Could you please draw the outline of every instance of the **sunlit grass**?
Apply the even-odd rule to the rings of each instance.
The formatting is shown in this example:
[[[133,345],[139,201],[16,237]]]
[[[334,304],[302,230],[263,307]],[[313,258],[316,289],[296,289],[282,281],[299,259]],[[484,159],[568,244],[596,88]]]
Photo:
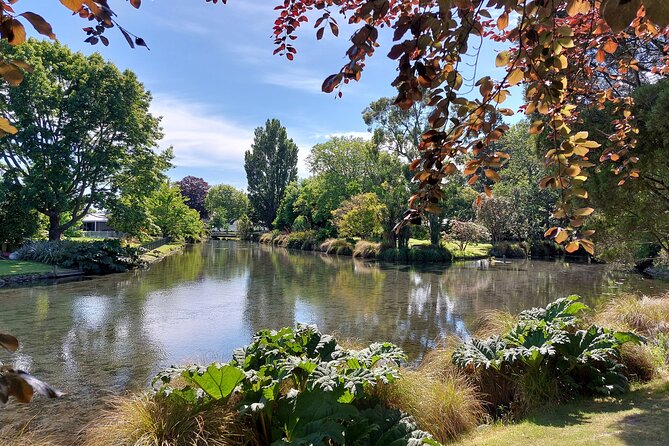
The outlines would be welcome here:
[[[669,381],[666,377],[651,383],[638,386],[631,392],[617,398],[579,399],[567,404],[546,406],[533,411],[525,420],[517,424],[507,425],[500,424],[481,430],[454,444],[462,446],[514,446],[518,445],[583,446],[622,446],[626,445],[649,446],[669,444]]]
[[[6,277],[36,274],[43,274],[52,273],[54,270],[53,266],[34,262],[24,261],[4,260],[0,260],[0,277]]]
[[[492,248],[492,244],[484,243],[471,243],[467,245],[464,251],[459,250],[457,244],[452,242],[442,242],[441,245],[449,250],[453,255],[455,259],[463,260],[480,258],[489,256],[490,251]],[[425,245],[429,245],[431,241],[427,240],[412,239],[409,240],[409,247]]]
[[[143,255],[143,257],[150,260],[163,257],[168,254],[181,249],[183,247],[183,243],[179,242],[174,242],[176,243],[171,243],[163,245],[155,249],[150,251]]]

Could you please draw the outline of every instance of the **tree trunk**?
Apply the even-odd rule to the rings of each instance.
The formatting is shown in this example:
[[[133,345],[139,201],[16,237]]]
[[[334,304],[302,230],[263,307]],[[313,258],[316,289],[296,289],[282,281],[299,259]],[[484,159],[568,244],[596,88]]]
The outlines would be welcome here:
[[[405,227],[402,227],[397,237],[397,247],[401,249],[404,248],[408,248],[408,246],[410,235],[410,228],[407,226],[403,226]]]
[[[429,219],[430,235],[431,246],[439,246],[441,235],[441,219],[439,215],[430,214],[428,218]]]
[[[61,239],[62,231],[60,224],[60,212],[54,212],[49,214],[49,225],[48,236],[50,241],[56,241]]]

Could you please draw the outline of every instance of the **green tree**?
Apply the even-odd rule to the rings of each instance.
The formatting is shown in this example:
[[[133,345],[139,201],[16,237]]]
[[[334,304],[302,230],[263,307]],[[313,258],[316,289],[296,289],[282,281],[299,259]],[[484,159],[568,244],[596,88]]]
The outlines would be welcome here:
[[[285,194],[281,202],[277,211],[277,215],[273,223],[273,227],[280,229],[291,228],[296,217],[300,215],[298,210],[296,207],[296,203],[300,196],[304,182],[300,183],[301,182],[294,181],[289,184],[286,189]]]
[[[246,215],[249,210],[249,200],[246,193],[230,185],[221,184],[211,187],[204,201],[205,207],[212,219],[213,226],[221,228],[226,227],[233,222],[239,219],[242,215]]]
[[[179,240],[185,239],[190,240],[198,240],[204,231],[204,227],[198,212],[187,205],[187,198],[182,195],[178,187],[165,182],[160,187],[147,201],[148,209],[153,221],[158,228],[160,228],[160,232],[163,237],[170,237]]]
[[[36,212],[25,207],[24,200],[16,190],[12,190],[11,186],[3,184],[0,178],[0,245],[9,244],[10,246],[17,245],[34,236],[40,228],[40,224],[38,216]],[[6,250],[0,248],[0,252]]]
[[[74,226],[82,219],[93,205],[103,209],[109,207],[123,189],[130,188],[141,190],[151,189],[169,163],[170,153],[155,154],[153,150],[162,135],[158,119],[149,113],[151,97],[131,71],[120,72],[113,64],[104,61],[98,53],[87,57],[60,45],[32,40],[18,47],[11,47],[3,42],[2,53],[12,58],[26,61],[35,68],[18,87],[9,88],[6,84],[0,85],[0,115],[17,124],[21,131],[0,140],[2,162],[0,169],[5,180],[21,191],[26,206],[47,216],[49,220],[49,240],[57,240],[65,230]],[[71,216],[66,219],[60,218],[66,214]]]
[[[250,151],[245,152],[245,167],[248,186],[248,196],[252,209],[253,220],[266,226],[271,227],[288,184],[297,179],[298,146],[288,137],[286,130],[276,118],[266,121],[265,127],[259,127],[255,129],[254,141]]]
[[[632,257],[638,249],[638,257],[649,257],[651,253],[650,245],[657,245],[669,255],[669,163],[667,156],[669,152],[669,128],[666,123],[669,112],[669,80],[663,79],[654,84],[639,87],[633,94],[636,105],[634,111],[639,123],[638,143],[633,152],[639,172],[638,178],[632,178],[620,187],[616,187],[621,177],[614,172],[619,166],[613,163],[600,166],[587,189],[599,213],[596,226],[598,238],[616,251],[616,256]],[[584,115],[585,128],[594,134],[602,135],[614,128],[609,110],[591,111]],[[602,155],[613,161],[610,154],[602,153]]]
[[[242,214],[237,221],[237,227],[238,235],[241,240],[246,240],[250,239],[253,233],[253,226],[251,221],[246,214]]]
[[[382,222],[386,208],[378,198],[376,194],[370,192],[353,196],[349,199],[343,202],[341,206],[336,210],[332,212],[333,223],[337,228],[340,237],[357,237],[368,238],[380,236],[383,230]]]

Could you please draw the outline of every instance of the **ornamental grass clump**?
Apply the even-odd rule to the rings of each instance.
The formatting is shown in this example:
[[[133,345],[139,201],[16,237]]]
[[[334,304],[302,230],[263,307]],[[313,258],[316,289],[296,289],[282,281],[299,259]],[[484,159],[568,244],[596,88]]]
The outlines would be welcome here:
[[[328,239],[320,245],[320,250],[328,254],[347,255],[352,255],[354,249],[351,243],[344,239],[336,239],[332,238]]]
[[[518,415],[529,408],[548,401],[560,401],[581,394],[613,395],[628,391],[629,381],[621,356],[621,348],[626,344],[641,344],[644,340],[632,332],[616,331],[596,325],[585,325],[580,315],[589,308],[579,301],[579,296],[570,296],[555,301],[544,308],[536,308],[521,312],[515,325],[505,333],[482,339],[473,339],[459,346],[452,355],[453,363],[476,382],[491,412],[497,413],[500,405]]]
[[[353,252],[353,257],[360,258],[364,258],[368,259],[371,258],[375,258],[379,255],[380,251],[381,243],[372,242],[368,241],[361,240],[356,243]]]
[[[444,444],[477,427],[485,414],[483,404],[473,383],[450,363],[450,351],[438,350],[431,353],[419,366],[416,370],[402,370],[401,378],[394,383],[379,387],[379,396],[386,404],[409,414],[415,419],[419,427],[433,435],[437,439]]]

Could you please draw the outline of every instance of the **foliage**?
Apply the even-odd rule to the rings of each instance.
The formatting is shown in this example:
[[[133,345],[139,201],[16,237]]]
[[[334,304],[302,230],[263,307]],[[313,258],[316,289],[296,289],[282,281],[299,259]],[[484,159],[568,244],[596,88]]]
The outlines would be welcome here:
[[[305,217],[301,215],[300,215],[295,218],[295,219],[292,225],[292,230],[297,232],[301,231],[305,231],[309,229],[309,224]]]
[[[479,243],[488,242],[490,239],[490,234],[486,228],[473,222],[467,222],[454,220],[450,222],[449,235],[457,245],[459,250],[463,253],[466,249],[468,244],[473,243]]]
[[[453,258],[452,253],[447,249],[443,247],[427,246],[415,246],[411,248],[391,248],[384,250],[379,254],[378,259],[383,261],[403,263],[450,263]]]
[[[121,196],[110,208],[111,214],[109,220],[109,225],[118,231],[132,237],[136,237],[142,241],[146,241],[150,239],[152,235],[160,233],[160,228],[154,224],[153,218],[147,205],[147,197],[125,196]]]
[[[259,127],[255,129],[254,141],[250,151],[245,151],[245,161],[244,166],[246,171],[248,187],[248,197],[252,210],[252,220],[270,228],[276,217],[280,203],[284,196],[288,185],[297,178],[297,161],[298,147],[292,140],[288,138],[286,130],[276,118],[266,121],[265,127]]]
[[[551,240],[532,240],[530,243],[530,253],[531,257],[536,258],[551,258],[558,257],[564,254],[564,249],[553,241]]]
[[[578,314],[588,308],[579,301],[578,295],[559,299],[544,308],[536,308],[520,313],[518,323],[501,336],[493,336],[484,340],[473,339],[459,346],[452,355],[453,363],[470,374],[481,376],[485,372],[487,380],[500,380],[513,383],[521,393],[526,403],[531,405],[548,400],[554,400],[572,396],[576,393],[595,393],[607,395],[621,393],[627,390],[629,384],[621,361],[620,350],[625,343],[639,343],[643,340],[630,332],[619,332],[593,325],[583,326]]]
[[[13,190],[0,182],[0,245],[7,243],[11,245],[17,245],[34,236],[40,228],[40,224],[37,212],[26,208],[25,204],[25,200],[21,197],[20,192]]]
[[[387,210],[374,193],[365,193],[356,195],[345,201],[342,204],[338,209],[332,212],[334,225],[337,227],[338,232],[341,237],[354,237],[371,238],[380,235],[383,230],[381,223],[383,219],[383,215]]]
[[[504,241],[493,244],[490,254],[491,256],[501,258],[526,258],[529,253],[529,245],[525,242],[516,243]]]
[[[125,271],[137,267],[140,263],[140,257],[138,248],[122,245],[121,241],[116,239],[105,239],[107,240],[81,242],[68,240],[56,241],[38,241],[25,244],[17,251],[18,259],[54,265],[70,269],[79,269],[87,273],[96,274],[102,274]]]
[[[249,200],[246,194],[242,191],[230,185],[223,184],[214,186],[210,188],[205,200],[205,207],[212,219],[213,226],[219,228],[225,228],[230,224],[237,220],[243,215],[248,213],[250,209]]]
[[[187,205],[191,208],[199,212],[201,218],[207,218],[208,216],[207,210],[205,207],[205,199],[209,190],[209,184],[202,178],[191,176],[187,176],[175,183],[179,188],[182,195],[188,199]]]
[[[241,240],[249,240],[253,233],[253,226],[251,221],[248,216],[244,212],[237,221],[237,229],[238,235]]]
[[[199,240],[204,232],[204,226],[197,211],[188,207],[187,203],[187,198],[182,195],[178,187],[172,186],[168,183],[163,183],[158,190],[148,198],[147,203],[148,210],[151,215],[156,226],[160,228],[161,235],[164,237],[170,237],[176,240]]]
[[[296,218],[301,215],[296,207],[296,203],[300,196],[303,187],[304,181],[301,183],[294,181],[287,185],[284,197],[281,201],[277,211],[277,215],[273,223],[273,227],[280,229],[287,229],[291,228]],[[303,214],[302,216],[306,218]]]
[[[646,252],[636,252],[638,246],[659,246],[665,253],[669,253],[669,167],[666,162],[657,162],[665,156],[669,147],[669,133],[666,127],[666,118],[669,111],[669,80],[662,79],[655,83],[639,87],[632,93],[635,101],[634,113],[638,119],[638,142],[633,154],[638,160],[636,165],[640,171],[639,178],[620,187],[615,188],[620,180],[613,166],[598,169],[587,189],[594,204],[601,213],[594,223],[598,236],[598,242],[605,247],[614,247],[616,260],[632,261],[636,258],[646,260],[656,256]],[[605,133],[611,130],[610,109],[584,114],[584,129],[596,134]]]
[[[13,396],[18,401],[22,403],[29,403],[35,394],[46,396],[50,398],[57,398],[63,395],[60,391],[56,390],[33,376],[21,370],[17,370],[10,366],[5,366],[0,360],[0,405],[6,404],[9,398]],[[5,350],[11,352],[16,352],[19,347],[19,341],[13,336],[0,332],[0,347]]]
[[[344,350],[331,336],[323,335],[313,326],[299,325],[296,329],[286,328],[276,331],[265,330],[257,333],[250,344],[234,351],[232,361],[228,364],[215,363],[208,366],[166,370],[156,377],[154,384],[160,397],[185,400],[195,407],[205,408],[214,404],[227,404],[237,388],[240,396],[239,411],[251,417],[260,444],[340,444],[363,445],[414,444],[437,444],[428,434],[419,430],[412,419],[401,413],[376,405],[369,393],[379,383],[389,384],[399,378],[399,366],[406,356],[395,346],[388,343],[373,344],[361,350]],[[174,387],[173,382],[182,383]]]
[[[151,97],[131,71],[121,72],[97,53],[87,57],[58,44],[31,40],[18,47],[11,47],[3,42],[2,51],[5,56],[27,61],[33,68],[19,86],[10,88],[6,85],[0,86],[1,93],[5,99],[0,106],[0,115],[15,122],[23,131],[0,139],[2,163],[0,168],[4,181],[11,184],[22,196],[28,209],[34,209],[49,218],[49,238],[56,241],[65,230],[77,225],[93,205],[105,209],[124,190],[149,191],[161,181],[162,171],[169,167],[170,151],[159,154],[153,151],[162,134],[159,127],[159,119],[149,113]],[[65,222],[60,221],[63,214],[71,215]]]

